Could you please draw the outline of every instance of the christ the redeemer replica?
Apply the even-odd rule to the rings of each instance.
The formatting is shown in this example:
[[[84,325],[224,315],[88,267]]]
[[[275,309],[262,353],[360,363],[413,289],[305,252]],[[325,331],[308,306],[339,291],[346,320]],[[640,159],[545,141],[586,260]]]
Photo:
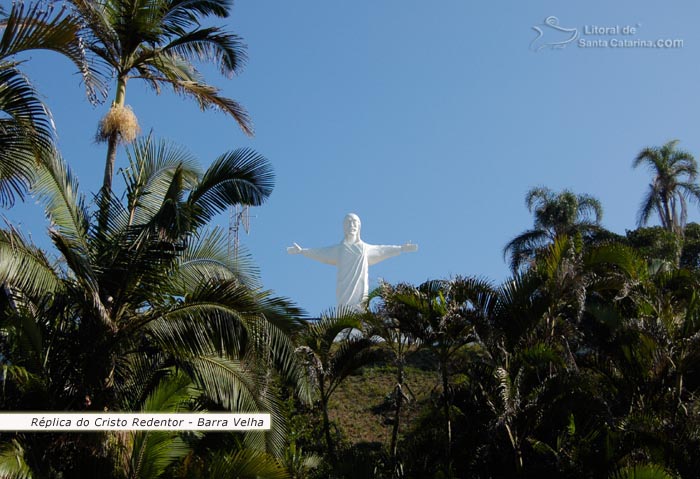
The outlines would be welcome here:
[[[415,244],[407,243],[403,245],[374,245],[363,242],[360,237],[361,222],[359,217],[353,213],[346,215],[343,222],[344,232],[344,240],[339,244],[322,248],[303,248],[295,243],[286,250],[290,254],[299,254],[326,264],[337,266],[337,278],[336,297],[338,306],[347,306],[358,309],[368,297],[369,289],[368,271],[369,267],[391,257],[396,256],[403,252],[415,252],[419,247]]]

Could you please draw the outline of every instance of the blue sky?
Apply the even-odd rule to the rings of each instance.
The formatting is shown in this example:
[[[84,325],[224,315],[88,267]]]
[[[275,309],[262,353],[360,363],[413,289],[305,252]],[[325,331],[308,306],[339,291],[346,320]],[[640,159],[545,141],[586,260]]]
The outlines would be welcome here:
[[[207,164],[224,151],[250,146],[270,160],[277,174],[275,191],[266,205],[252,210],[251,233],[240,238],[260,267],[264,286],[295,301],[313,316],[335,304],[335,272],[333,268],[284,251],[293,241],[308,247],[335,244],[342,238],[342,217],[354,211],[363,219],[362,239],[377,244],[419,243],[419,252],[390,259],[370,269],[370,281],[415,282],[458,275],[477,275],[499,282],[509,275],[501,250],[512,237],[533,225],[523,197],[533,185],[595,195],[604,205],[603,226],[619,233],[635,227],[638,206],[649,180],[648,172],[630,167],[638,150],[678,138],[682,147],[700,157],[698,136],[700,35],[697,22],[700,5],[696,1],[592,0],[585,2],[544,1],[390,0],[326,1],[236,0],[232,16],[221,23],[244,38],[250,59],[241,75],[231,80],[220,78],[213,69],[203,68],[207,79],[246,107],[254,120],[256,135],[247,139],[227,116],[213,111],[200,112],[194,103],[165,91],[158,96],[135,80],[128,84],[127,100],[137,115],[143,131],[179,142]],[[108,106],[91,106],[84,98],[78,79],[67,62],[51,54],[35,53],[25,67],[53,112],[62,153],[78,175],[84,193],[96,192],[101,183],[106,145],[93,143],[96,124]],[[577,39],[561,48],[530,49],[538,26],[551,16],[557,17],[559,26],[578,32]],[[39,209],[30,202],[3,213],[44,245],[46,225]],[[577,41],[664,40],[682,40],[682,48],[582,48]],[[586,26],[635,28],[635,34],[585,35]],[[562,41],[562,32],[543,31],[542,43]],[[689,219],[698,221],[698,208],[694,206]],[[122,150],[117,167],[125,164]]]

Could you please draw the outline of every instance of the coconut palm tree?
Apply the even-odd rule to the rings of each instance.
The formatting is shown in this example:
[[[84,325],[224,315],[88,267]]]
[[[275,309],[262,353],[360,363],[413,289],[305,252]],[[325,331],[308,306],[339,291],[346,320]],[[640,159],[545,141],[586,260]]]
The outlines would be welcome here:
[[[197,392],[196,401],[229,411],[268,411],[280,420],[269,373],[273,369],[293,384],[301,377],[288,334],[296,327],[297,308],[261,289],[253,277],[239,271],[241,264],[227,255],[226,236],[219,230],[204,229],[212,216],[234,204],[260,205],[271,193],[273,177],[268,161],[246,148],[220,155],[205,172],[200,172],[193,157],[183,150],[148,138],[136,144],[130,153],[131,165],[124,173],[127,195],[125,204],[113,200],[106,213],[106,228],[96,228],[78,190],[77,182],[61,159],[56,158],[37,176],[34,193],[45,205],[52,227],[49,234],[60,255],[57,263],[11,228],[0,231],[0,282],[4,287],[0,300],[0,348],[5,371],[3,409],[60,410],[137,410],[172,370],[182,372]],[[110,451],[111,440],[85,445],[85,437],[65,435],[47,443],[39,438],[32,451],[53,465],[64,464],[67,475],[76,477],[85,457],[95,462],[115,456]],[[268,433],[246,434],[246,446],[280,453],[284,445],[284,427],[276,428]],[[74,461],[59,461],[57,457],[66,451],[82,451]],[[172,438],[161,438],[175,447]]]
[[[201,22],[210,17],[226,18],[231,5],[231,0],[69,0],[86,25],[84,32],[86,48],[96,55],[116,80],[116,93],[109,112],[102,120],[97,137],[107,141],[108,146],[103,185],[103,195],[110,196],[117,146],[120,141],[131,142],[138,132],[137,120],[125,103],[127,84],[130,79],[143,80],[157,92],[164,86],[171,86],[175,92],[196,100],[202,109],[216,108],[233,117],[246,134],[252,134],[251,122],[244,108],[234,100],[222,96],[217,88],[207,83],[195,67],[194,62],[213,62],[222,74],[229,77],[239,72],[245,60],[244,46],[240,38],[217,27],[203,26]]]
[[[633,163],[634,168],[644,165],[648,166],[654,176],[648,190],[640,206],[638,217],[639,226],[647,225],[652,213],[657,213],[662,225],[665,229],[678,235],[682,235],[687,219],[688,200],[700,202],[700,188],[696,183],[698,173],[697,162],[689,152],[676,148],[680,140],[672,140],[659,147],[646,147],[638,154]]]
[[[600,224],[603,213],[602,206],[598,200],[591,196],[583,194],[576,194],[567,190],[556,193],[545,187],[534,187],[526,194],[526,203],[528,210],[534,214],[535,219],[534,228],[526,231],[512,239],[503,249],[504,258],[510,256],[510,265],[513,272],[517,271],[524,263],[531,262],[539,251],[558,236],[564,234],[573,237],[577,234],[586,235],[601,231]]]
[[[29,181],[36,166],[53,146],[53,128],[48,110],[29,79],[20,68],[23,60],[18,56],[32,50],[44,50],[57,52],[71,61],[82,74],[89,96],[94,99],[100,87],[98,79],[87,65],[83,49],[77,34],[80,29],[80,24],[76,17],[45,3],[13,2],[8,13],[0,7],[0,110],[2,114],[0,121],[0,205],[5,206],[11,205],[15,197],[23,198]]]

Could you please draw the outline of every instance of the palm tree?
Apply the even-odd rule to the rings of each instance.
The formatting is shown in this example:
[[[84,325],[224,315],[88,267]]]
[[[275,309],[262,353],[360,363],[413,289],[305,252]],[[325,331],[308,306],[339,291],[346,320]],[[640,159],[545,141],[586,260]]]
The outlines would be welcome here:
[[[268,372],[274,369],[293,385],[300,377],[289,335],[296,327],[297,308],[261,289],[253,278],[239,271],[240,262],[228,256],[225,236],[219,229],[204,230],[211,217],[233,204],[260,205],[271,193],[273,177],[269,163],[257,153],[244,149],[223,154],[203,173],[199,171],[193,158],[181,149],[148,138],[133,147],[130,166],[124,173],[127,195],[125,204],[113,200],[107,211],[105,228],[95,228],[78,190],[77,182],[61,159],[56,158],[38,175],[34,192],[43,201],[52,224],[50,236],[61,257],[56,263],[12,229],[0,232],[0,283],[6,285],[0,298],[1,352],[6,375],[2,409],[61,410],[138,410],[171,370],[181,371],[196,390],[197,402],[230,411],[269,411],[278,420],[278,407]],[[52,465],[64,464],[67,475],[77,476],[84,457],[96,462],[113,455],[101,452],[112,441],[87,447],[82,436],[63,435],[52,442],[33,437],[30,457],[53,457]],[[245,434],[246,446],[280,453],[284,445],[284,427],[265,433]],[[62,450],[85,451],[73,460],[57,461]]]
[[[345,333],[353,329],[361,329],[362,325],[359,313],[346,308],[340,308],[336,311],[323,314],[320,320],[308,324],[307,328],[297,338],[297,352],[318,392],[321,408],[325,441],[331,459],[335,460],[335,445],[331,435],[328,408],[330,398],[347,376],[368,363],[374,358],[371,348],[374,344],[374,340],[361,335]]]
[[[406,315],[412,315],[411,322],[420,326],[416,333],[422,343],[436,354],[441,387],[442,411],[444,424],[445,451],[447,459],[446,469],[451,471],[452,427],[452,389],[450,385],[450,364],[454,357],[470,343],[480,343],[479,333],[490,316],[494,298],[494,290],[489,282],[478,278],[466,277],[459,277],[452,280],[430,280],[415,288],[392,295],[392,300],[405,306]]]
[[[30,81],[19,67],[24,62],[16,56],[31,50],[44,50],[57,52],[72,62],[82,74],[89,96],[94,99],[100,83],[88,66],[78,35],[80,24],[76,17],[41,3],[13,2],[9,13],[0,7],[0,110],[3,114],[0,120],[0,206],[12,205],[15,195],[22,199],[36,166],[53,146],[53,128],[48,110]]]
[[[647,263],[628,246],[612,243],[582,248],[580,243],[562,233],[547,247],[540,252],[532,266],[505,282],[497,291],[492,318],[492,338],[483,342],[482,369],[486,371],[479,382],[483,401],[493,415],[486,427],[497,434],[484,457],[500,465],[505,454],[513,456],[512,470],[505,475],[526,474],[556,475],[551,469],[536,470],[551,461],[558,467],[556,474],[570,474],[582,468],[592,477],[605,476],[616,463],[607,456],[606,441],[612,444],[610,416],[615,388],[624,381],[608,377],[606,367],[598,362],[603,355],[593,338],[607,339],[610,333],[602,324],[625,307],[631,294],[646,277]],[[594,319],[600,317],[601,325]]]
[[[159,477],[221,477],[281,479],[289,478],[279,460],[267,452],[250,448],[222,450],[203,455],[194,449],[198,441],[186,441],[181,434],[170,431],[137,431],[126,435],[123,461],[128,464],[126,477],[136,479],[155,479]],[[170,370],[140,407],[142,412],[167,412],[190,411],[194,408],[200,410],[195,400],[198,394],[195,386],[184,373]],[[168,469],[179,463],[176,475],[164,476]],[[182,461],[187,456],[190,461]],[[198,460],[193,460],[196,455]]]
[[[618,437],[614,444],[619,465],[637,466],[648,462],[656,462],[679,472],[682,477],[692,477],[700,464],[700,460],[693,452],[698,446],[698,433],[700,429],[700,415],[694,408],[700,388],[700,375],[696,367],[700,352],[697,339],[700,332],[700,301],[697,294],[698,281],[695,275],[686,270],[679,269],[655,271],[650,267],[647,274],[628,291],[623,304],[605,309],[599,307],[592,317],[595,327],[590,329],[590,346],[595,351],[596,367],[606,387],[611,410]]]
[[[640,206],[638,217],[639,226],[647,225],[652,213],[657,212],[662,225],[665,229],[678,235],[682,235],[687,219],[687,205],[688,199],[700,202],[700,188],[696,183],[698,172],[697,164],[693,156],[688,152],[676,148],[680,140],[672,140],[659,147],[648,147],[642,150],[634,160],[633,167],[637,167],[644,164],[649,167],[653,175],[653,179],[648,191]]]
[[[538,252],[554,240],[557,236],[565,234],[573,237],[578,234],[587,235],[601,231],[600,224],[603,213],[602,206],[598,200],[591,196],[583,194],[576,194],[568,190],[557,193],[545,187],[534,187],[526,194],[526,203],[528,210],[534,214],[535,220],[533,229],[524,232],[517,236],[506,245],[503,250],[504,258],[510,256],[510,265],[513,272],[517,271],[524,263],[532,261]]]
[[[398,443],[402,409],[404,401],[411,400],[404,390],[410,390],[405,383],[405,371],[406,361],[409,355],[418,351],[421,345],[418,335],[420,334],[420,322],[415,321],[416,315],[411,313],[403,303],[394,300],[394,296],[398,294],[405,294],[411,291],[411,286],[401,284],[393,286],[383,282],[377,289],[370,294],[369,303],[375,298],[380,298],[381,302],[374,310],[368,321],[371,325],[373,334],[377,335],[382,340],[381,347],[391,352],[396,369],[396,382],[392,394],[394,402],[394,416],[389,451],[394,462],[394,467],[398,467]]]
[[[200,22],[212,16],[223,18],[228,16],[231,2],[227,0],[69,0],[85,23],[86,48],[96,55],[116,79],[116,93],[110,111],[102,122],[97,136],[107,141],[108,147],[103,184],[103,195],[110,196],[117,144],[121,141],[131,142],[138,132],[137,121],[130,109],[125,107],[127,82],[132,78],[143,80],[158,93],[163,85],[170,85],[175,92],[195,99],[202,109],[216,108],[232,116],[246,134],[252,134],[251,122],[244,108],[234,100],[221,96],[217,88],[207,83],[194,66],[195,61],[214,62],[222,74],[229,77],[239,72],[245,59],[244,46],[238,36],[222,31],[219,27],[203,27]]]

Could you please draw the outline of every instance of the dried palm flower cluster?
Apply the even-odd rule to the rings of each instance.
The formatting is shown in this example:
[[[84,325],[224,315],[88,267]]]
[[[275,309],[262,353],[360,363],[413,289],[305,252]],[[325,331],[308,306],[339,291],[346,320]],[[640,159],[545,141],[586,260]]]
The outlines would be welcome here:
[[[117,133],[120,141],[126,143],[133,142],[136,138],[140,131],[137,119],[130,106],[113,105],[108,112],[100,122],[96,136],[98,142],[106,141],[115,133]]]

